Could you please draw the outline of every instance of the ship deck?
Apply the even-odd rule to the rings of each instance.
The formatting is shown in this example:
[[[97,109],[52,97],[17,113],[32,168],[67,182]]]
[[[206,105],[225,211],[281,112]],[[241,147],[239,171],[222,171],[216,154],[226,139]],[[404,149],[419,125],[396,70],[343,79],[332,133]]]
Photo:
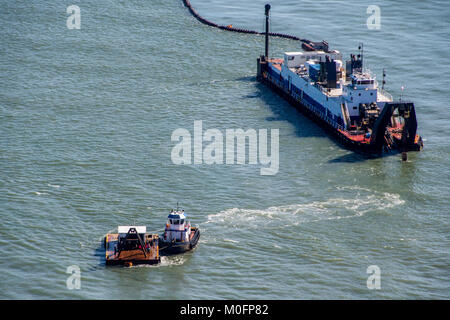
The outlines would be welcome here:
[[[370,143],[371,137],[367,137],[365,133],[361,133],[355,134],[355,133],[351,131],[343,130],[339,129],[339,131],[349,139],[353,141],[361,143],[368,144]],[[399,140],[400,140],[402,136],[403,124],[397,124],[396,126],[392,127],[388,127],[389,132],[391,133],[393,137]],[[417,135],[415,140],[418,140],[418,135]]]
[[[378,88],[377,95],[377,102],[389,102],[393,101],[393,98],[391,94],[380,88]],[[338,97],[342,96],[343,92],[342,88],[324,88],[320,87],[320,88],[324,94],[325,94],[329,97]],[[277,69],[281,72],[281,67],[284,62],[284,60],[279,58],[272,58],[274,59],[269,59],[269,61],[273,66],[273,67]],[[300,68],[290,68],[291,71],[299,75],[300,76],[307,76],[306,72],[303,73]],[[348,81],[347,83],[344,84],[348,84]]]
[[[272,65],[280,71],[281,71],[281,66],[283,63],[283,59],[277,59],[273,58],[275,59],[269,59],[269,62],[273,64]]]
[[[367,138],[365,133],[357,134],[355,134],[350,131],[338,129],[340,133],[341,133],[345,136],[350,140],[361,143],[366,143],[366,144],[370,143],[370,138],[371,137]]]
[[[107,264],[117,264],[124,263],[130,261],[141,264],[151,264],[159,262],[159,250],[157,245],[152,246],[148,243],[153,240],[158,240],[158,235],[150,234],[146,234],[144,243],[149,245],[145,255],[141,247],[135,249],[129,250],[122,250],[119,255],[116,248],[118,244],[119,234],[107,234],[105,242],[105,256]]]

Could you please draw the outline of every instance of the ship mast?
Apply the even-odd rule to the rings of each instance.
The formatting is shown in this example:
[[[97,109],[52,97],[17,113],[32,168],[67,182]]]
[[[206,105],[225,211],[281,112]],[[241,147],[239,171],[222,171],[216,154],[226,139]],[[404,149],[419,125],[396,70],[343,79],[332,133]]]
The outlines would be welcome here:
[[[358,50],[359,48],[359,53],[358,58],[360,58],[361,62],[361,72],[364,72],[363,61],[363,56],[364,52],[363,43],[360,43],[359,47]]]
[[[269,12],[271,7],[270,4],[266,4],[265,7],[266,22],[265,25],[265,55],[266,61],[268,60],[269,50]]]

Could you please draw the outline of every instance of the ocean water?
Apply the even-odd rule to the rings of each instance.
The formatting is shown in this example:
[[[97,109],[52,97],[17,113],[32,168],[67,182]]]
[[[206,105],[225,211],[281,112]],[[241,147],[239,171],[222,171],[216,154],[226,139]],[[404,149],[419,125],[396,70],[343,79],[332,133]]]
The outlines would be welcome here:
[[[256,82],[256,57],[264,51],[264,37],[226,32],[200,24],[188,12],[180,0],[124,1],[36,1],[0,1],[0,299],[385,299],[450,299],[449,182],[450,153],[449,90],[450,10],[447,1],[271,1],[272,30],[318,41],[325,39],[347,57],[364,41],[366,65],[381,78],[381,69],[387,68],[387,90],[398,98],[404,85],[403,98],[415,101],[419,127],[425,146],[421,153],[410,153],[406,164],[396,155],[369,160],[343,148],[275,94]],[[194,120],[202,120],[204,129],[280,129],[280,163],[277,175],[261,176],[259,165],[176,165],[171,162],[172,132],[179,127],[193,132]],[[165,258],[157,267],[105,268],[101,240],[120,224],[143,224],[153,231],[162,231],[168,212],[179,201],[193,224],[199,225],[202,233],[198,247],[188,254]],[[190,0],[199,14],[217,23],[263,31],[264,0],[244,1]],[[271,39],[271,56],[297,50],[300,43],[284,39]],[[81,8],[81,30],[68,30],[66,8],[73,4]],[[375,4],[381,8],[381,30],[367,29],[367,6]],[[69,290],[66,285],[67,267],[77,265],[81,271],[81,289]],[[373,264],[381,269],[381,289],[367,289],[367,268]]]

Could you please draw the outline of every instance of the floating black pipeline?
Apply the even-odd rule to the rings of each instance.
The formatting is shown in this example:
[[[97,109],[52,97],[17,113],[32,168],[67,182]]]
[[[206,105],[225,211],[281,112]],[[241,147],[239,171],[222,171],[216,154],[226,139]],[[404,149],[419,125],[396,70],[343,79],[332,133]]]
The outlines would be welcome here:
[[[183,0],[184,5],[188,8],[189,12],[200,22],[209,26],[229,31],[241,33],[252,34],[265,35],[265,32],[260,32],[246,29],[236,28],[231,25],[223,26],[225,25],[218,25],[200,16],[192,6],[189,0]],[[284,38],[299,41],[306,43],[313,43],[309,40],[305,39],[301,39],[295,36],[286,34],[268,32],[269,36]]]

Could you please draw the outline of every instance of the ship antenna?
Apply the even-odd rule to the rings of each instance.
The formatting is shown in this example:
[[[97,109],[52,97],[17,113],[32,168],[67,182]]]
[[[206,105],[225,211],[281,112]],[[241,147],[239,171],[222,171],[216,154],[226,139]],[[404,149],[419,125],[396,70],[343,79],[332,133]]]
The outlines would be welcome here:
[[[360,54],[359,55],[361,62],[361,71],[363,72],[364,69],[363,64],[363,53],[364,49],[363,47],[363,43],[360,43],[360,45],[358,49],[360,50]]]
[[[401,92],[400,101],[402,101],[403,94],[404,88],[404,86],[401,86]]]
[[[177,211],[179,211],[179,204],[177,200]]]
[[[265,7],[266,24],[265,27],[265,55],[266,61],[268,60],[269,52],[269,12],[271,7],[270,4],[266,4]]]

